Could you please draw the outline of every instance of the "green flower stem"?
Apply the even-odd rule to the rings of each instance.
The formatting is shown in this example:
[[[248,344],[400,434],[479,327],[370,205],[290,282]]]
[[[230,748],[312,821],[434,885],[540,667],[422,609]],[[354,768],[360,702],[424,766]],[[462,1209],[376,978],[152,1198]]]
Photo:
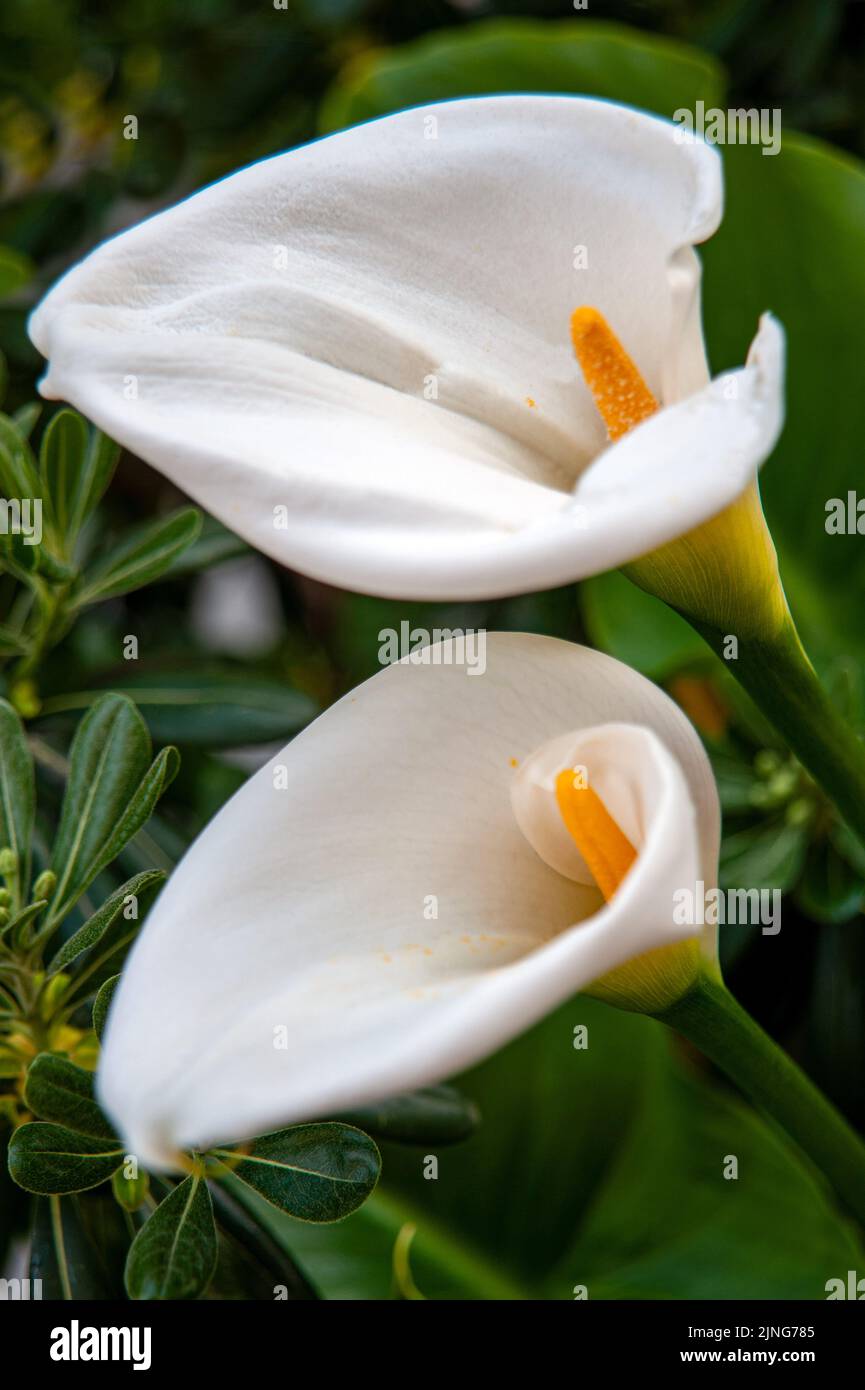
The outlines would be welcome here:
[[[771,638],[739,638],[737,658],[728,658],[725,663],[771,724],[777,729],[801,763],[827,794],[858,838],[865,844],[865,745],[840,716],[820,682],[798,636],[793,620],[789,617],[777,635]],[[692,624],[718,654],[724,656],[725,635],[692,620]]]
[[[771,724],[777,728],[795,754],[832,801],[865,846],[865,746],[841,718],[824,691],[803,648],[783,590],[775,549],[762,510],[756,480],[733,504],[701,526],[625,567],[625,572],[637,585],[677,610],[722,658]],[[735,653],[727,649],[731,638],[737,639]]]
[[[865,1224],[865,1144],[835,1108],[782,1049],[778,1047],[738,1003],[720,981],[702,974],[691,991],[656,1017],[690,1041],[719,1068],[772,1119],[777,1122],[819,1168],[851,1211]]]

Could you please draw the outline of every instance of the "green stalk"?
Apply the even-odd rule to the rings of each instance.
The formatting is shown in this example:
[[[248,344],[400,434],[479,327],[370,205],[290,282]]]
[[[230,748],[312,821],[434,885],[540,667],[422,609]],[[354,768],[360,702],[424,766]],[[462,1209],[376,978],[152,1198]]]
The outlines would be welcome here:
[[[699,976],[693,988],[673,1005],[654,1016],[690,1041],[728,1076],[761,1110],[778,1123],[822,1172],[851,1211],[865,1225],[865,1144],[818,1088],[733,998],[722,982],[704,974]]]
[[[791,617],[773,638],[739,638],[737,658],[726,661],[731,672],[788,744],[792,752],[831,799],[851,829],[865,845],[865,746],[837,711],[820,682],[800,640]],[[691,619],[693,626],[719,655],[723,655],[724,635]]]
[[[865,746],[837,712],[820,683],[799,638],[781,582],[775,548],[764,517],[756,480],[733,504],[703,525],[624,567],[626,573],[640,588],[660,598],[682,615],[719,655],[771,724],[778,729],[790,747],[865,846]]]

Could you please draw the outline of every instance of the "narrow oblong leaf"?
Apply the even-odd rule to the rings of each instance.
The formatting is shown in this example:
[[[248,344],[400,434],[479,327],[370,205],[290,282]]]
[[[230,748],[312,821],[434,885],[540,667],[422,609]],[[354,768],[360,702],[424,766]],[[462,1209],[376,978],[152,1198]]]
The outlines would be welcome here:
[[[341,1115],[337,1118],[344,1123],[355,1126],[379,1139],[408,1144],[439,1145],[461,1142],[471,1137],[481,1120],[477,1105],[451,1086],[440,1085],[422,1089]]]
[[[51,863],[58,880],[52,904],[52,916],[59,917],[75,901],[107,861],[104,852],[143,776],[150,758],[150,738],[145,724],[132,702],[111,692],[96,702],[78,727],[70,752],[70,771]]]
[[[14,914],[0,931],[0,940],[13,944],[13,949],[25,944],[30,929],[30,925],[48,904],[44,898],[32,903]]]
[[[237,1150],[212,1149],[213,1154],[229,1162],[235,1177],[251,1187],[275,1207],[300,1220],[321,1223],[340,1220],[361,1206],[374,1189],[380,1172],[381,1160],[377,1146],[370,1137],[352,1126],[337,1121],[294,1126],[259,1138]]]
[[[116,468],[120,453],[120,446],[95,427],[91,427],[75,493],[72,500],[69,518],[70,534],[76,534],[98,504],[110,483]]]
[[[173,561],[163,577],[173,577],[197,572],[249,552],[249,547],[242,539],[211,515],[205,513],[199,534],[190,546]]]
[[[195,540],[201,527],[201,514],[196,508],[185,508],[166,518],[136,529],[99,565],[90,571],[75,600],[76,606],[80,607],[126,593],[151,582],[162,574]]]
[[[40,472],[44,486],[51,497],[54,518],[60,537],[72,539],[70,522],[87,448],[87,428],[82,416],[70,409],[61,409],[51,420],[45,430],[40,449]]]
[[[35,1058],[28,1071],[25,1083],[24,1100],[29,1109],[41,1119],[65,1126],[82,1134],[99,1138],[113,1138],[113,1130],[94,1097],[92,1074],[63,1057],[50,1053],[41,1053]]]
[[[118,973],[105,981],[99,989],[94,1001],[92,1011],[92,1023],[98,1039],[102,1041],[103,1035],[108,1014],[115,990],[122,976]]]
[[[312,720],[319,710],[314,700],[286,683],[253,672],[214,668],[185,671],[146,671],[124,679],[119,691],[134,700],[156,741],[218,748],[288,739]],[[100,692],[86,690],[62,695],[49,703],[50,711],[88,708]]]
[[[41,499],[44,504],[43,490],[35,460],[26,437],[15,421],[9,417],[0,414],[0,495],[22,499]]]
[[[196,1174],[181,1182],[157,1208],[137,1234],[129,1250],[125,1279],[128,1295],[135,1300],[195,1299],[204,1292],[216,1267],[218,1248],[211,1198],[205,1181]]]
[[[125,914],[134,902],[136,915],[130,920],[138,920],[141,898],[150,893],[164,882],[166,875],[163,870],[146,870],[134,876],[118,888],[68,940],[62,944],[52,959],[48,968],[50,974],[63,969],[85,952],[98,945],[121,916]]]
[[[20,717],[7,701],[0,699],[0,848],[10,847],[16,855],[19,865],[19,901],[23,899],[29,880],[30,849],[35,811],[35,780],[33,762]]]
[[[118,1142],[85,1135],[60,1125],[38,1121],[22,1125],[14,1133],[9,1144],[9,1172],[17,1184],[26,1190],[41,1195],[62,1195],[90,1189],[108,1180],[123,1161],[124,1151]]]
[[[176,776],[180,762],[180,756],[176,747],[169,747],[160,751],[149,768],[116,825],[114,832],[106,842],[101,855],[93,872],[93,876],[114,859],[129,841],[147,822],[156,803]]]
[[[38,402],[31,402],[24,405],[12,414],[11,418],[25,440],[29,440],[31,434],[42,414],[43,408],[42,404]]]

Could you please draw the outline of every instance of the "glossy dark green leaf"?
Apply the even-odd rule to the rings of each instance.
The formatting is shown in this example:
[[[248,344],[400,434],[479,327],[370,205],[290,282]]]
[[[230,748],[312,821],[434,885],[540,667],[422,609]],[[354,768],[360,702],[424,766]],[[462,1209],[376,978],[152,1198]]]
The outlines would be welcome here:
[[[21,891],[19,900],[24,901],[29,878],[30,849],[35,813],[35,782],[33,762],[20,718],[8,702],[0,698],[0,849],[10,847],[17,856]]]
[[[865,235],[865,170],[860,162],[838,150],[785,130],[781,155],[767,159],[755,145],[728,146],[724,149],[725,211],[720,230],[702,247],[704,319],[713,373],[741,363],[760,313],[769,308],[783,323],[787,338],[786,424],[777,447],[759,475],[761,492],[793,609],[808,646],[816,656],[863,652],[862,596],[865,591],[865,548],[861,534],[828,534],[826,502],[833,498],[847,499],[848,490],[861,490],[861,441],[865,435],[865,393],[861,389],[862,326],[865,321],[865,278],[862,274],[862,246]]]
[[[113,1130],[94,1097],[93,1074],[78,1066],[64,1057],[49,1053],[41,1053],[35,1058],[28,1071],[25,1084],[24,1100],[29,1109],[40,1118],[96,1138],[113,1138]]]
[[[149,768],[150,740],[146,725],[130,700],[113,692],[99,698],[79,725],[70,752],[71,767],[51,862],[59,880],[51,907],[52,917],[62,917],[97,875],[145,823],[156,802],[177,771],[177,750],[164,749]]]
[[[477,1106],[452,1086],[440,1085],[419,1090],[337,1116],[344,1123],[353,1125],[378,1139],[401,1143],[427,1145],[443,1145],[465,1141],[474,1133],[481,1121]]]
[[[261,1137],[237,1151],[214,1149],[213,1153],[230,1162],[234,1175],[279,1209],[301,1220],[312,1222],[331,1222],[341,1220],[365,1201],[375,1187],[380,1171],[380,1155],[374,1142],[360,1130],[345,1124],[331,1122],[296,1126]]]
[[[174,1188],[138,1232],[130,1248],[126,1268],[126,1287],[130,1298],[138,1300],[196,1299],[204,1293],[215,1269],[218,1251],[212,1204],[206,1181],[191,1175]]]
[[[38,1121],[22,1125],[15,1132],[9,1144],[9,1169],[15,1181],[26,1190],[40,1195],[65,1194],[86,1190],[107,1181],[123,1160],[124,1152],[118,1141],[88,1136],[60,1125]]]
[[[128,1240],[123,1215],[115,1203],[97,1193],[88,1193],[85,1198],[67,1197],[41,1198],[37,1201],[32,1234],[29,1274],[31,1280],[40,1280],[40,1292],[42,1300],[117,1300],[123,1297],[122,1266],[119,1256]]]
[[[555,23],[523,19],[496,20],[433,34],[391,51],[374,49],[336,82],[324,102],[320,121],[324,130],[332,130],[406,107],[456,97],[505,92],[581,93],[622,101],[669,116],[678,106],[691,108],[700,96],[711,106],[721,95],[722,71],[710,56],[665,38],[609,24],[573,17]]]
[[[119,973],[108,978],[100,987],[93,1002],[92,1015],[93,1028],[101,1043],[108,1014],[114,993],[122,977]]]
[[[590,1299],[823,1299],[830,1272],[863,1267],[864,1248],[820,1178],[795,1149],[734,1093],[679,1056],[671,1035],[654,1022],[578,997],[457,1083],[479,1105],[484,1120],[474,1137],[451,1149],[425,1154],[392,1144],[385,1148],[383,1181],[368,1203],[341,1224],[316,1228],[271,1212],[268,1224],[302,1262],[327,1299],[393,1298],[393,1247],[407,1225],[418,1228],[411,1246],[411,1273],[427,1299],[573,1299],[575,1285],[587,1284]],[[738,1180],[724,1179],[725,1154],[738,1156]],[[585,1048],[574,1048],[574,1027],[586,1027]],[[430,1178],[429,1156],[438,1158],[437,1177]]]
[[[78,413],[69,409],[62,409],[52,418],[44,433],[40,449],[40,471],[44,486],[51,498],[53,515],[62,544],[66,544],[74,535],[71,524],[76,495],[80,486],[88,439],[86,423]]]
[[[319,710],[309,697],[284,683],[250,673],[204,669],[189,672],[141,673],[125,680],[121,688],[138,706],[155,740],[211,747],[226,747],[287,739],[312,720]],[[63,698],[64,708],[89,704],[93,698],[93,691]]]
[[[76,607],[81,607],[129,592],[150,583],[163,574],[176,559],[195,539],[201,527],[201,513],[193,508],[185,508],[168,517],[139,528],[123,539],[102,562],[89,570],[75,599]]]
[[[317,1293],[289,1253],[284,1250],[225,1187],[221,1182],[212,1186],[211,1191],[219,1238],[219,1256],[217,1268],[206,1295],[210,1299],[224,1300],[307,1301],[317,1299]]]
[[[51,960],[49,969],[50,973],[64,969],[84,953],[96,948],[119,919],[133,924],[139,920],[143,898],[147,902],[167,878],[165,872],[160,870],[148,870],[135,875],[114,892],[71,937],[64,942]],[[132,925],[128,928],[133,935],[136,927]]]
[[[694,664],[711,667],[715,660],[704,642],[682,617],[659,600],[645,593],[620,573],[609,573],[586,580],[579,586],[587,634],[594,645],[653,679],[662,680],[684,667]]]

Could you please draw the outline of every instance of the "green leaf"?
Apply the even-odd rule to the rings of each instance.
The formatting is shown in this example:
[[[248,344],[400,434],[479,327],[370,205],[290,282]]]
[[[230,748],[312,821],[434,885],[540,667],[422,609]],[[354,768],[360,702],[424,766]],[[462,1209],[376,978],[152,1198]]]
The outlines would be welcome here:
[[[86,1190],[107,1181],[124,1158],[124,1151],[117,1140],[108,1140],[86,1135],[53,1123],[33,1122],[19,1126],[9,1143],[9,1170],[15,1181],[26,1190],[41,1195],[66,1194]]]
[[[710,107],[721,98],[722,70],[712,57],[674,41],[613,24],[572,18],[551,23],[526,19],[491,20],[460,29],[440,31],[391,51],[373,50],[353,62],[326,95],[319,120],[323,130],[330,131],[403,108],[450,98],[494,93],[529,92],[581,93],[625,102],[668,116],[679,107],[691,107],[702,96]]]
[[[296,1126],[261,1137],[239,1150],[212,1149],[211,1153],[228,1161],[235,1176],[281,1210],[301,1220],[311,1222],[334,1222],[342,1219],[362,1204],[374,1189],[380,1170],[380,1155],[374,1142],[360,1130],[346,1124],[328,1122]]]
[[[426,1145],[462,1142],[474,1133],[480,1122],[480,1115],[475,1104],[451,1086],[442,1085],[419,1090],[381,1102],[377,1105],[360,1108],[337,1118],[344,1123],[355,1126],[378,1139],[401,1143]]]
[[[120,454],[120,446],[96,428],[91,425],[85,454],[71,502],[69,517],[70,534],[76,535],[98,504],[112,480]]]
[[[753,813],[755,809],[754,790],[759,784],[751,765],[730,754],[712,753],[711,761],[722,810],[727,815]]]
[[[123,1297],[122,1268],[118,1256],[128,1239],[122,1214],[115,1204],[91,1192],[83,1201],[74,1196],[37,1199],[31,1244],[29,1273],[31,1280],[41,1280],[41,1295],[44,1300],[117,1300]]]
[[[130,1213],[139,1209],[147,1198],[150,1186],[149,1177],[146,1171],[141,1170],[136,1177],[126,1177],[123,1168],[118,1168],[112,1176],[112,1191],[115,1199],[122,1208]]]
[[[30,402],[19,408],[11,417],[17,429],[25,440],[29,440],[33,430],[41,417],[43,409],[42,403],[37,402]]]
[[[861,389],[862,326],[865,321],[865,278],[862,274],[862,246],[865,235],[865,168],[858,160],[831,147],[784,130],[782,152],[777,158],[762,157],[759,147],[742,145],[724,148],[725,212],[720,230],[702,248],[704,318],[713,373],[741,363],[760,313],[769,308],[783,323],[787,337],[786,425],[775,451],[760,473],[761,492],[793,609],[807,646],[817,658],[865,651],[865,628],[861,619],[865,574],[865,548],[860,534],[827,534],[827,501],[861,488],[861,442],[865,434],[865,393]]]
[[[247,544],[215,518],[205,514],[199,534],[189,547],[176,558],[161,577],[168,579],[197,572],[250,552]]]
[[[0,930],[0,939],[6,944],[10,944],[15,951],[29,944],[29,926],[48,904],[44,898],[30,903],[24,908],[14,913]]]
[[[126,1287],[131,1299],[142,1300],[195,1299],[205,1291],[215,1269],[217,1258],[217,1238],[210,1195],[206,1184],[199,1176],[190,1176],[180,1183],[160,1205],[138,1232],[130,1248],[126,1268]]]
[[[810,847],[803,875],[797,886],[796,901],[806,915],[815,921],[824,924],[846,923],[861,911],[865,897],[865,884],[859,874],[834,849],[828,840],[822,840]]]
[[[49,973],[52,974],[66,967],[84,953],[98,945],[119,919],[136,922],[140,919],[141,897],[149,898],[165,882],[166,874],[161,870],[148,870],[135,875],[114,892],[101,906],[68,940],[63,943],[50,962]],[[129,918],[125,915],[134,906],[136,916]]]
[[[193,508],[185,508],[168,517],[139,528],[125,537],[106,559],[87,573],[81,589],[75,597],[75,607],[81,607],[126,593],[150,583],[164,573],[195,539],[201,527],[201,513]]]
[[[719,871],[719,883],[722,888],[761,889],[787,891],[796,881],[804,865],[809,833],[804,827],[769,821],[727,836],[722,843]]]
[[[662,680],[684,667],[697,664],[708,668],[716,661],[703,641],[685,619],[658,599],[642,591],[622,574],[613,572],[584,581],[580,586],[584,620],[588,635],[594,645],[655,680]]]
[[[214,1184],[211,1190],[219,1237],[219,1259],[216,1271],[207,1292],[208,1299],[255,1299],[272,1301],[280,1295],[288,1301],[317,1299],[317,1293],[290,1256],[222,1184]]]
[[[163,750],[148,769],[150,738],[143,720],[130,700],[113,692],[100,697],[79,725],[70,752],[70,770],[51,865],[59,880],[50,911],[54,920],[63,916],[99,873],[145,823],[156,802],[176,773],[179,757],[174,749]]]
[[[314,718],[319,709],[309,697],[286,684],[250,673],[204,669],[194,672],[142,673],[125,679],[121,689],[139,706],[154,739],[208,747],[226,747],[287,739]],[[91,690],[57,698],[50,705],[51,710],[87,707],[95,696]]]
[[[0,414],[0,494],[6,498],[31,499],[41,499],[45,502],[36,462],[26,438],[17,424],[10,418]]]
[[[30,258],[10,246],[0,245],[0,298],[3,298],[26,286],[35,275],[35,268]]]
[[[99,1138],[113,1138],[113,1131],[94,1097],[92,1074],[63,1057],[50,1053],[41,1053],[35,1058],[28,1071],[25,1083],[24,1100],[29,1109],[42,1120],[64,1126],[83,1134]]]
[[[88,439],[86,423],[78,413],[70,409],[62,409],[51,419],[44,433],[40,450],[40,469],[43,483],[51,498],[54,517],[60,535],[67,543],[74,538],[75,533],[71,528],[71,520],[76,508],[76,495],[80,486]]]
[[[0,849],[10,847],[17,857],[19,865],[19,891],[14,896],[14,903],[24,901],[30,874],[30,850],[35,814],[35,778],[32,758],[21,721],[13,707],[5,700],[0,699]]]
[[[333,1228],[307,1226],[270,1211],[268,1225],[302,1262],[326,1298],[391,1298],[393,1245],[407,1224],[418,1227],[410,1252],[414,1281],[428,1298],[573,1299],[575,1285],[587,1284],[590,1299],[824,1299],[828,1274],[862,1266],[863,1248],[821,1180],[790,1143],[732,1092],[681,1060],[672,1036],[660,1024],[578,997],[457,1083],[479,1106],[485,1121],[470,1140],[439,1155],[438,1181],[428,1180],[426,1156],[389,1144],[384,1151],[384,1180],[366,1206]],[[723,1177],[725,1155],[738,1156],[738,1180]],[[586,1048],[574,1048],[574,1027],[587,1027]]]
[[[108,1014],[115,990],[120,982],[121,976],[118,972],[105,981],[99,989],[94,1000],[92,1011],[92,1023],[98,1039],[102,1041]]]

